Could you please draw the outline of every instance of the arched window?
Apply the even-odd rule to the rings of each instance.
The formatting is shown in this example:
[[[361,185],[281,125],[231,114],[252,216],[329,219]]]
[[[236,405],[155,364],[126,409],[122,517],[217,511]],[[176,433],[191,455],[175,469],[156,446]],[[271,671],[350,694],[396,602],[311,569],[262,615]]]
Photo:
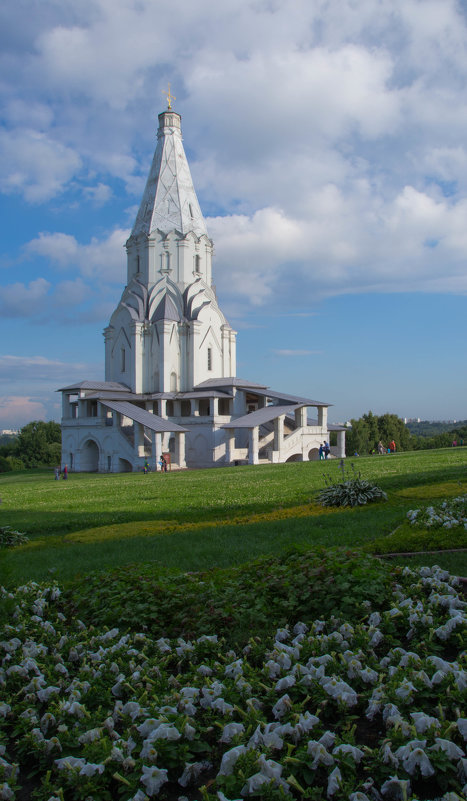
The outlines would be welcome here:
[[[200,274],[201,260],[199,255],[195,255],[195,272]]]
[[[209,347],[207,350],[207,367],[208,371],[212,371],[212,348]]]
[[[125,348],[121,348],[121,365],[120,369],[122,373],[124,373],[126,369],[126,353]]]

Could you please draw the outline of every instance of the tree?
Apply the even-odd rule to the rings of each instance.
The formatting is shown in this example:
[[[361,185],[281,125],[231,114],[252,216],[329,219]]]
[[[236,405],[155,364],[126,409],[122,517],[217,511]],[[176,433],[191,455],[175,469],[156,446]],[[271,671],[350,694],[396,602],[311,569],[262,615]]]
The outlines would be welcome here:
[[[360,454],[367,454],[377,449],[378,442],[381,440],[386,448],[391,440],[395,440],[397,450],[413,450],[416,446],[416,440],[412,437],[403,420],[394,414],[387,413],[381,416],[375,415],[370,411],[357,420],[351,419],[352,428],[346,432],[346,455],[352,455],[356,452]]]
[[[61,429],[59,424],[53,421],[48,422],[38,421],[33,421],[24,426],[19,432],[17,440],[17,446],[15,455],[21,458],[26,467],[35,467],[41,465],[51,465],[60,463],[61,457]]]

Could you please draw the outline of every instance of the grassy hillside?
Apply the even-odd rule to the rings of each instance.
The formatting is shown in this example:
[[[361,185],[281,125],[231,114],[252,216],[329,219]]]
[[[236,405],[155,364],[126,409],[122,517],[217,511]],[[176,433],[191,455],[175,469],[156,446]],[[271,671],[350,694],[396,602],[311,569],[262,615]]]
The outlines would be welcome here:
[[[0,475],[1,525],[8,525],[29,535],[29,544],[0,554],[4,582],[12,586],[31,578],[38,580],[51,576],[66,581],[96,569],[109,569],[132,563],[150,563],[164,568],[192,570],[234,566],[260,556],[278,555],[293,546],[363,546],[370,552],[385,550],[381,541],[403,522],[407,511],[417,505],[430,503],[431,499],[467,490],[467,447],[355,459],[355,468],[381,486],[388,495],[388,501],[362,508],[341,510],[323,509],[314,502],[315,495],[324,485],[324,472],[338,482],[343,477],[337,461],[193,471],[168,474],[71,475],[68,481],[54,481],[52,472],[6,474]],[[452,532],[440,539],[440,548],[461,547],[464,535]],[[424,550],[422,540],[414,550]]]

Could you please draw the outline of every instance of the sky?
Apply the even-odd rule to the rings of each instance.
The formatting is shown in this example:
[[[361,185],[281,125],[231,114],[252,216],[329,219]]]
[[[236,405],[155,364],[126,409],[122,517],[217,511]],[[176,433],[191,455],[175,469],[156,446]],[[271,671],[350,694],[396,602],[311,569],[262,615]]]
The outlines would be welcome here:
[[[424,419],[466,419],[467,239],[467,0],[138,0],[137,0],[4,0],[0,7],[0,429],[17,428],[32,420],[60,420],[60,388],[82,379],[104,380],[104,328],[123,291],[126,274],[125,242],[132,228],[156,145],[157,115],[166,108],[165,92],[170,81],[174,109],[181,114],[184,144],[200,204],[215,246],[214,279],[221,308],[237,332],[237,375],[290,393],[329,403],[331,423],[357,418],[367,411]]]

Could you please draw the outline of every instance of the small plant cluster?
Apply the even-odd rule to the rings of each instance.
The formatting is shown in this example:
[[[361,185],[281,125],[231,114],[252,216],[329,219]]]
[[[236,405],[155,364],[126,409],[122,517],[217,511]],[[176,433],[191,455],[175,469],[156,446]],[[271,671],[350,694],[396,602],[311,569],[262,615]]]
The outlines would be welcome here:
[[[0,526],[0,548],[9,548],[17,546],[25,543],[29,541],[29,537],[23,533],[14,530],[9,526]]]
[[[409,510],[407,517],[411,525],[426,529],[437,528],[443,528],[448,529],[460,527],[467,529],[467,494],[465,494],[454,498],[445,500],[441,503],[435,506],[429,506],[422,509]]]
[[[115,620],[134,630],[145,630],[156,638],[167,635],[197,638],[212,629],[233,648],[243,644],[252,636],[272,636],[275,626],[293,625],[298,619],[312,619],[319,615],[338,615],[353,623],[360,618],[362,601],[368,601],[377,609],[392,591],[392,579],[385,566],[378,560],[344,549],[327,549],[305,550],[297,548],[282,556],[262,558],[237,568],[217,569],[200,573],[181,573],[157,571],[153,565],[136,565],[88,575],[71,585],[66,593],[69,614],[78,616],[86,623],[111,626]]]
[[[31,583],[1,595],[14,607],[9,621],[0,633],[0,798],[14,800],[26,775],[35,785],[30,794],[33,801],[139,800],[184,798],[223,801],[253,797],[266,801],[421,801],[428,798],[446,801],[461,801],[467,791],[467,718],[462,716],[467,688],[466,607],[458,592],[458,581],[440,568],[394,569],[392,591],[377,610],[364,600],[360,606],[360,620],[353,624],[334,616],[310,619],[277,629],[272,637],[254,638],[233,651],[212,631],[195,639],[154,637],[143,631],[131,633],[93,625],[66,616],[59,587]]]
[[[351,466],[353,473],[353,477],[346,479],[344,461],[341,460],[340,467],[342,471],[342,482],[338,483],[334,483],[330,476],[324,475],[326,487],[319,492],[317,496],[317,500],[322,506],[345,507],[352,507],[364,505],[371,502],[383,499],[387,501],[387,495],[382,489],[368,480],[362,478],[360,473],[356,471],[353,463]]]

